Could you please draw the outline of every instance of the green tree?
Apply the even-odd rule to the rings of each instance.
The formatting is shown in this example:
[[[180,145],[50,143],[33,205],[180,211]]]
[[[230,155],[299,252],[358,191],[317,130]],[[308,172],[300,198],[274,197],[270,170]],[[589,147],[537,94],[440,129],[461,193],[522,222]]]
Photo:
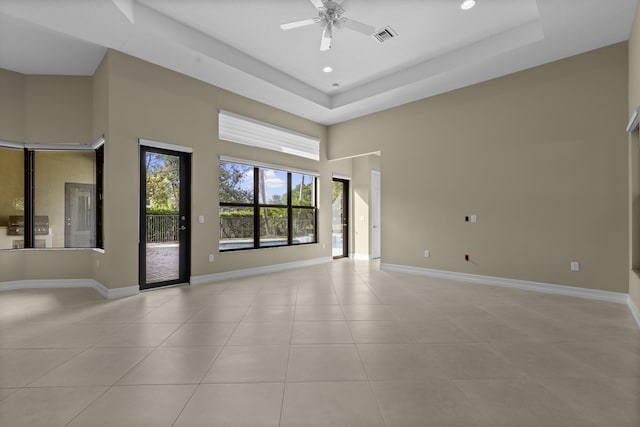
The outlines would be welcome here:
[[[219,201],[234,202],[253,203],[253,185],[251,182],[251,189],[243,188],[243,182],[246,178],[248,172],[253,169],[252,167],[232,163],[220,162],[219,181]]]
[[[146,185],[147,193],[146,197],[152,210],[164,210],[174,212],[178,212],[179,192],[179,159],[174,156],[168,156],[155,153],[147,153],[146,160]]]

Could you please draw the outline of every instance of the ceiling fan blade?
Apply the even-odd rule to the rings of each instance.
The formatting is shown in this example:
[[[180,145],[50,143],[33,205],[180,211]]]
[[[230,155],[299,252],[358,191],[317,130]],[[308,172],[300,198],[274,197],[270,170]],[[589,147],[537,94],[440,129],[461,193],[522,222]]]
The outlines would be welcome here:
[[[324,29],[321,41],[320,50],[322,51],[326,51],[330,49],[331,48],[332,34],[332,30],[330,25],[329,25]]]
[[[312,18],[308,19],[281,24],[280,27],[283,30],[288,30],[297,28],[314,24],[320,21],[320,18]]]
[[[324,2],[321,0],[310,0],[311,3],[318,9],[324,7]]]
[[[352,19],[346,18],[342,18],[340,22],[341,26],[368,36],[370,36],[374,33],[376,29],[375,27]]]

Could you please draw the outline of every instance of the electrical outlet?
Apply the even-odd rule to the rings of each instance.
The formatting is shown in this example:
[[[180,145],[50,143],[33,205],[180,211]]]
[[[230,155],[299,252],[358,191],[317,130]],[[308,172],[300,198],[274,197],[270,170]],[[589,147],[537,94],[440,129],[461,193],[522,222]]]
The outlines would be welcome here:
[[[477,223],[477,214],[476,216],[475,214],[470,216],[470,222],[473,223]]]
[[[214,262],[214,254],[209,254],[209,262]]]
[[[579,271],[580,269],[580,263],[577,261],[573,261],[570,263],[570,267],[571,271]]]
[[[430,257],[430,251],[428,250],[424,250],[424,257]]]

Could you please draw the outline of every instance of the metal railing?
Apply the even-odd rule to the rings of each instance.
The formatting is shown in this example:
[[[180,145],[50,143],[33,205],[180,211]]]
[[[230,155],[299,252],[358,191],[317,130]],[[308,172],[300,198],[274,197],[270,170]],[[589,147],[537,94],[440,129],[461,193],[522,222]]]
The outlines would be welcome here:
[[[179,215],[148,215],[146,217],[146,243],[154,243],[175,242],[179,240]]]

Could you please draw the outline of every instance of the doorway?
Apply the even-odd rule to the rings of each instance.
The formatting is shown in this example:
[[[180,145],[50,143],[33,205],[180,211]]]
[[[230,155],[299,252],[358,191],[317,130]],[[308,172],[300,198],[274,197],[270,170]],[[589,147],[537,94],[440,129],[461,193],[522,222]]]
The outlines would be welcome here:
[[[334,258],[339,258],[348,257],[349,237],[349,226],[348,222],[349,214],[349,207],[348,203],[349,197],[349,181],[344,179],[337,178],[333,178],[332,197],[332,254]]]
[[[190,207],[191,153],[141,145],[140,150],[140,225],[139,282],[141,290],[164,286],[189,282],[190,270]]]

